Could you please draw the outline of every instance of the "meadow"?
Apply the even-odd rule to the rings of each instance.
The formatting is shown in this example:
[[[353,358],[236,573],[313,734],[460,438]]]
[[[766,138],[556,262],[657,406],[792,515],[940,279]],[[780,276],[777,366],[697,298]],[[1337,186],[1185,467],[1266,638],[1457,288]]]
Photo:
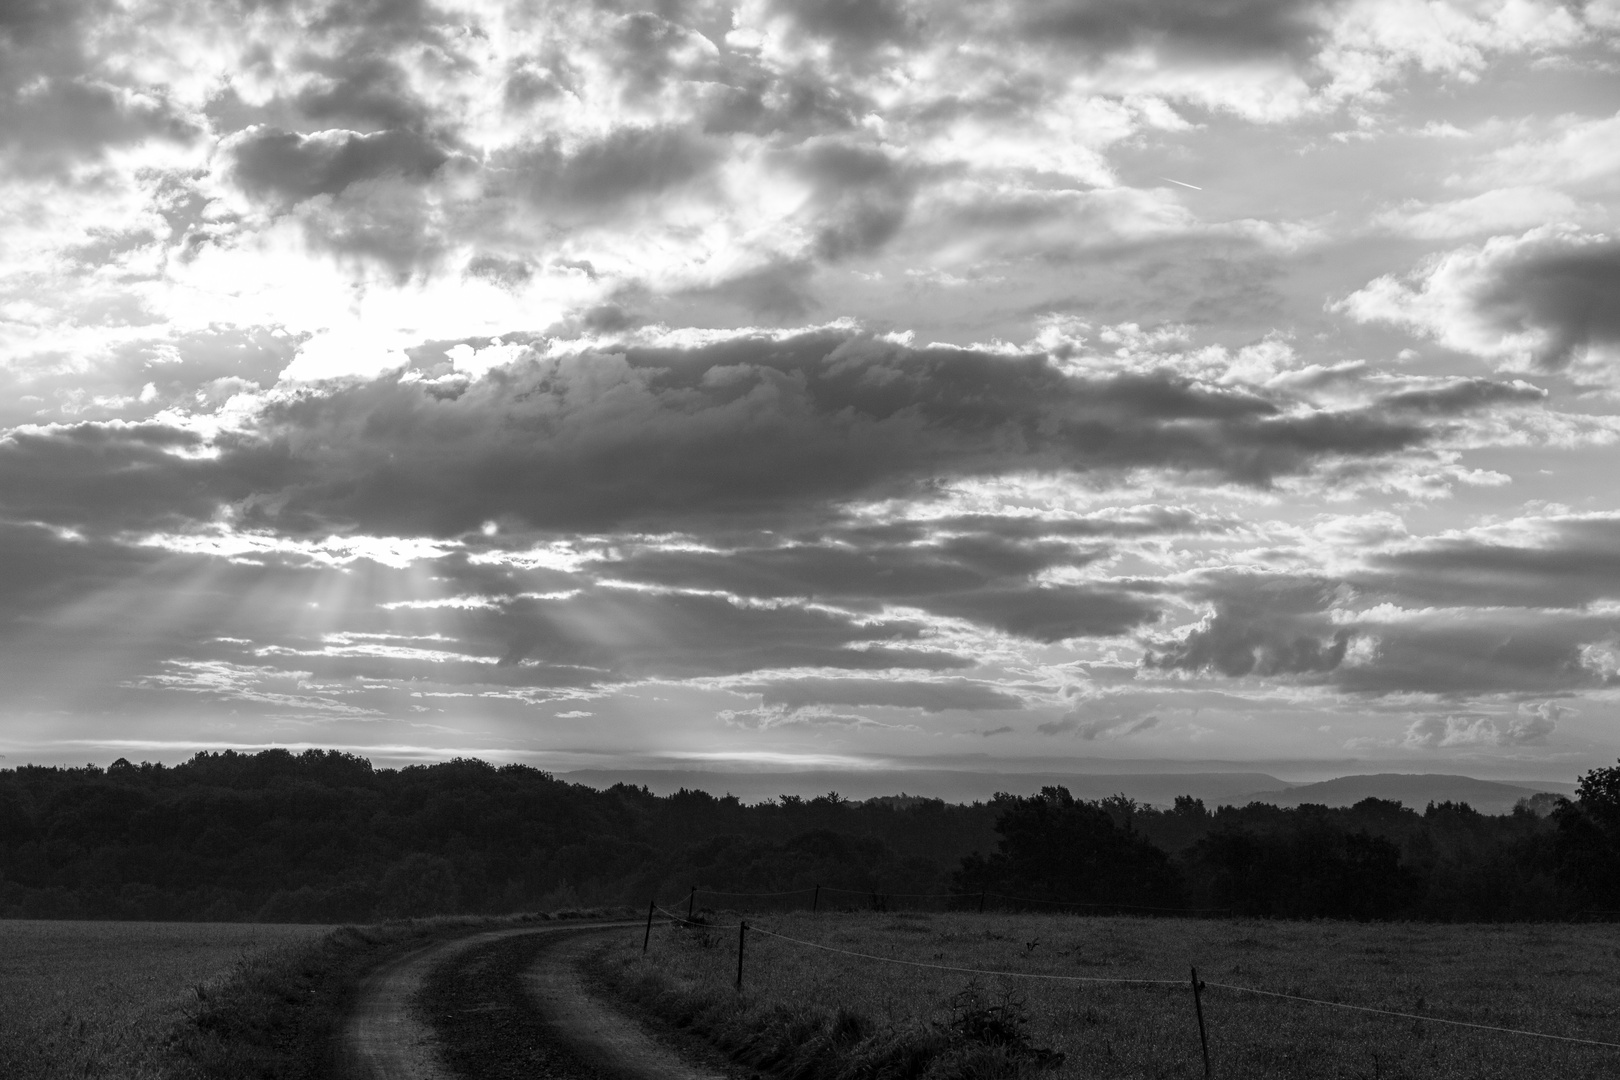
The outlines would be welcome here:
[[[106,1076],[137,1080],[165,1074],[163,1043],[178,1022],[199,1004],[199,988],[204,995],[232,978],[242,961],[301,946],[328,932],[329,928],[302,925],[49,921],[0,921],[0,1075],[10,1080]]]
[[[834,948],[923,963],[1037,975],[1176,980],[1177,985],[1139,986],[965,974],[858,959],[751,932],[746,943],[743,991],[735,991],[738,915],[710,912],[713,930],[657,925],[645,956],[640,932],[604,944],[596,973],[609,991],[666,1022],[704,1037],[748,1064],[804,1078],[840,1075],[856,1065],[896,1077],[1043,1076],[1055,1080],[1198,1077],[1204,1075],[1188,970],[1195,964],[1202,979],[1345,1003],[1620,1044],[1620,925],[1435,924],[1197,920],[1039,915],[804,913],[754,917],[755,926]],[[1258,1080],[1443,1078],[1572,1080],[1620,1075],[1620,1051],[1261,997],[1210,986],[1203,999],[1214,1076]]]

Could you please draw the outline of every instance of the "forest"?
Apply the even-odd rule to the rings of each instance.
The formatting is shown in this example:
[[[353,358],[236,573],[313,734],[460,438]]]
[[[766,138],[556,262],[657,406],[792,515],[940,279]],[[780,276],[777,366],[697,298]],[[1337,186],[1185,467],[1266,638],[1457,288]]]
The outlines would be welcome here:
[[[1192,797],[1158,809],[1123,797],[1077,801],[1061,786],[964,805],[902,795],[851,802],[834,793],[811,799],[787,796],[757,804],[686,789],[665,797],[623,784],[604,790],[568,783],[534,768],[464,759],[395,770],[337,751],[202,752],[177,767],[120,760],[105,769],[26,766],[0,771],[0,917],[351,922],[455,912],[500,913],[591,904],[676,904],[699,886],[706,906],[750,903],[721,892],[766,893],[823,887],[829,904],[866,907],[973,906],[1234,914],[1261,917],[1478,921],[1547,920],[1605,916],[1620,908],[1620,766],[1583,775],[1575,799],[1523,803],[1508,815],[1485,815],[1453,802],[1416,809],[1372,798],[1351,807],[1206,806]],[[809,903],[809,894],[776,902]]]

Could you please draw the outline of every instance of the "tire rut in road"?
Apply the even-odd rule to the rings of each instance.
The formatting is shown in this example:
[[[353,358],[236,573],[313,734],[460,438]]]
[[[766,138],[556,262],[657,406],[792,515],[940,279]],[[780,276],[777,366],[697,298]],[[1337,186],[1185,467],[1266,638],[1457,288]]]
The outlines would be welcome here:
[[[555,933],[535,933],[492,942],[471,949],[430,971],[418,999],[418,1011],[432,1026],[437,1057],[455,1076],[474,1080],[597,1080],[602,1074],[583,1056],[559,1038],[552,1024],[536,1011],[526,992],[522,976],[561,936]]]

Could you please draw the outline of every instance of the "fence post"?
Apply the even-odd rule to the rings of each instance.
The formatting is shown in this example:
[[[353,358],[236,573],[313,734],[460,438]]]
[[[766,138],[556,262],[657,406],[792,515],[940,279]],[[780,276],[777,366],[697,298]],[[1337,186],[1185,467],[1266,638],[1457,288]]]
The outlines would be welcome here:
[[[736,983],[736,989],[741,991],[743,983],[743,964],[745,944],[745,938],[747,927],[746,921],[740,921],[739,926],[738,953]]]
[[[656,897],[650,901],[647,919],[643,950],[644,954],[648,951],[648,947],[650,942],[650,933],[652,925],[654,912],[656,907]]]
[[[812,909],[813,913],[817,911],[819,903],[820,884],[815,884],[814,891]]]
[[[1209,1054],[1205,1024],[1201,1006],[1201,991],[1204,987],[1197,974],[1196,967],[1191,967],[1191,979],[1202,1053],[1205,1080],[1211,1077]]]
[[[688,911],[688,921],[691,921],[694,913],[695,895],[697,891],[697,887],[693,885],[689,894]]]

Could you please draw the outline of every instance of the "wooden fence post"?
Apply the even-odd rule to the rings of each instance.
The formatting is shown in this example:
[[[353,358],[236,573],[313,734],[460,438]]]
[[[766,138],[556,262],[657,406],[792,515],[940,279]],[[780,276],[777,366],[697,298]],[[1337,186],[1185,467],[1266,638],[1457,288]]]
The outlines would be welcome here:
[[[741,991],[743,983],[743,964],[745,944],[745,938],[747,927],[746,921],[740,921],[739,926],[738,953],[737,964],[736,989]]]
[[[1211,1072],[1205,1023],[1201,1005],[1201,991],[1204,987],[1197,974],[1196,967],[1191,967],[1191,979],[1202,1053],[1205,1080],[1211,1077]]]
[[[697,887],[693,885],[689,894],[688,911],[688,921],[691,921],[694,913],[695,896],[697,891]]]
[[[650,901],[647,918],[646,929],[644,936],[644,945],[643,950],[644,954],[648,951],[648,947],[650,942],[650,933],[652,925],[654,912],[656,907],[656,897]]]

